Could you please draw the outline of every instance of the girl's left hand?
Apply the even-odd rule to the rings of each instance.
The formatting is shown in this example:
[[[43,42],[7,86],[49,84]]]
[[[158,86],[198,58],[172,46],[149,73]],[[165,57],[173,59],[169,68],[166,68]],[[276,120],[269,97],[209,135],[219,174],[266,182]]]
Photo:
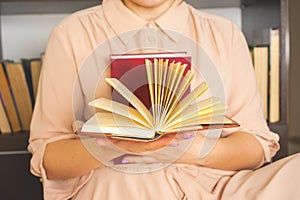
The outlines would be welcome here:
[[[197,160],[199,160],[198,153],[204,138],[205,137],[200,134],[198,134],[194,141],[190,142],[195,142],[201,144],[199,145],[192,145],[187,149],[184,153],[181,147],[177,152],[177,153],[179,155],[170,155],[167,153],[172,153],[176,152],[171,149],[164,153],[156,152],[152,154],[127,155],[123,157],[122,158],[121,163],[124,164],[129,164],[144,163],[142,164],[151,163],[162,163],[169,162],[186,163],[193,162],[193,163]],[[186,140],[184,141],[194,139],[196,133],[191,132],[189,133],[179,133],[175,135],[177,136],[173,138],[171,143],[167,146],[176,148],[179,144],[179,141]],[[176,134],[171,134],[174,135]]]
[[[124,150],[130,153],[143,153],[151,151],[154,151],[164,147],[170,145],[172,146],[174,142],[173,139],[175,138],[176,134],[168,134],[161,136],[159,139],[152,141],[145,142],[141,141],[135,141],[119,139],[111,138],[108,139],[112,142],[111,143]]]

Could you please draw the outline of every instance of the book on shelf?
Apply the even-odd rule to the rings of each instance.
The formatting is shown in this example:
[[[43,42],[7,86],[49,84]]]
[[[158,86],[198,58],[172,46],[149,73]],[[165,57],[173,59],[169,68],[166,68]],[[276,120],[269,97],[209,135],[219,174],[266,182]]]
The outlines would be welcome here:
[[[32,104],[29,89],[30,88],[27,83],[25,74],[22,63],[9,62],[5,62],[6,72],[7,70],[7,76],[9,80],[11,86],[11,90],[15,101],[16,109],[17,112],[19,117],[22,129],[23,130],[29,130],[30,126],[31,119],[33,107]]]
[[[10,60],[6,60],[0,63],[0,98],[1,102],[0,113],[0,129],[2,133],[8,133],[22,131],[20,130],[28,131],[30,127],[31,118],[38,85],[41,68],[41,58],[36,58],[34,59],[21,59],[21,63],[12,61]]]
[[[15,104],[11,91],[10,83],[6,75],[6,70],[4,65],[2,64],[4,63],[0,63],[0,89],[1,95],[8,119],[11,127],[11,131],[13,132],[17,132],[21,130],[21,126],[19,121],[18,114],[16,109]]]
[[[11,131],[11,130],[8,118],[6,112],[5,107],[2,100],[1,96],[1,92],[0,95],[0,132],[4,134],[6,133],[10,133]]]
[[[257,46],[253,47],[253,61],[257,86],[261,96],[262,105],[263,109],[263,113],[266,120],[268,119],[268,108],[269,102],[268,98],[269,92],[269,47],[267,46]]]
[[[40,58],[37,58],[33,59],[21,59],[21,62],[23,66],[27,83],[29,89],[32,105],[34,105],[35,100],[36,96],[39,78],[41,70],[42,62]]]
[[[269,107],[269,122],[274,123],[279,121],[280,119],[280,46],[279,33],[279,29],[271,29],[270,32],[270,78]]]
[[[250,49],[251,56],[253,61],[258,89],[260,93],[262,101],[263,111],[265,119],[272,123],[277,123],[280,119],[280,48],[279,33],[279,29],[275,28],[273,29],[265,29],[263,32],[263,44],[255,46]]]
[[[115,59],[112,57],[112,61],[111,67],[120,58],[119,64],[111,71],[112,77],[105,79],[107,83],[127,101],[126,103],[119,102],[115,100],[106,98],[98,98],[88,104],[100,110],[86,122],[84,124],[79,132],[84,135],[93,135],[104,134],[114,138],[129,139],[144,141],[154,140],[165,134],[169,134],[179,132],[201,130],[212,128],[237,127],[238,123],[224,115],[226,107],[218,98],[212,97],[202,100],[198,100],[208,89],[208,85],[203,81],[191,91],[190,87],[194,76],[190,68],[190,58],[186,59],[175,54],[165,54],[162,55],[144,54],[123,55],[127,59],[132,59],[131,63],[127,60],[125,66],[122,55]],[[128,88],[121,75],[120,79],[116,78],[116,71],[121,71],[123,75],[135,67],[142,68],[143,74],[136,74],[134,70],[136,77],[145,76],[147,89],[143,88],[143,93],[136,93]],[[177,61],[176,55],[180,59],[184,62]],[[135,82],[129,79],[125,81]],[[154,58],[161,56],[159,59]],[[183,56],[187,57],[185,53]],[[137,86],[144,86],[139,84]]]
[[[39,80],[41,72],[42,65],[42,61],[40,59],[36,59],[31,61],[31,69],[32,81],[33,93],[34,97],[33,95],[34,101],[36,98],[38,87]]]

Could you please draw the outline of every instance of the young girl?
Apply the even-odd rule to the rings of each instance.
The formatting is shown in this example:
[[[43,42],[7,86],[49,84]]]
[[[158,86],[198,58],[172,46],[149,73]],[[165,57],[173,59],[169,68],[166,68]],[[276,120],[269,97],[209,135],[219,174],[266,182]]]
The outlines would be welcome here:
[[[269,162],[279,149],[278,135],[270,132],[263,117],[260,100],[255,83],[255,79],[247,45],[241,32],[233,23],[222,18],[200,12],[181,0],[104,0],[102,5],[80,11],[68,17],[54,28],[47,47],[31,128],[29,151],[32,152],[31,169],[32,173],[42,178],[45,199],[157,199],[267,199],[300,199],[300,192],[298,188],[300,177],[298,170],[300,163],[300,155],[294,155],[262,167],[261,166]],[[85,113],[84,109],[77,104],[73,107],[74,100],[86,104],[84,85],[81,94],[74,97],[74,90],[81,68],[95,49],[113,38],[121,50],[130,50],[132,44],[140,44],[143,49],[144,42],[151,46],[164,42],[161,38],[143,30],[153,30],[180,47],[183,37],[188,38],[204,50],[217,68],[223,87],[228,107],[227,115],[239,123],[239,128],[222,130],[222,136],[208,155],[204,157],[198,156],[205,139],[201,134],[196,134],[191,146],[173,163],[162,168],[146,173],[131,173],[127,171],[120,171],[107,166],[100,162],[73,131],[72,126],[76,113]],[[156,141],[145,143],[115,140],[111,142],[130,152],[147,152],[168,146],[175,141],[172,136],[166,136]],[[156,162],[164,162],[158,159],[150,159],[144,154],[123,157],[112,153],[111,158],[121,157],[120,165],[125,166],[151,165]],[[101,87],[96,96],[109,96],[109,88],[100,82]],[[94,148],[102,145],[98,138]],[[100,55],[107,61],[106,53]]]

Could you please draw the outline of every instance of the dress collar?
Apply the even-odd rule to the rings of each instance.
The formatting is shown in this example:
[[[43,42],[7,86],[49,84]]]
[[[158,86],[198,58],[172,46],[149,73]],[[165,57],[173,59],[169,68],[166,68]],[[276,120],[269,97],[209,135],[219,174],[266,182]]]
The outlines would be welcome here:
[[[187,25],[189,9],[187,4],[182,0],[175,0],[171,7],[162,15],[157,19],[151,22],[142,19],[135,14],[125,6],[121,0],[103,0],[103,7],[104,15],[114,31],[125,44],[132,37],[141,29],[145,27],[150,23],[154,23],[159,28],[166,34],[175,41],[177,41],[183,33],[186,25]],[[127,33],[126,36],[121,33]]]

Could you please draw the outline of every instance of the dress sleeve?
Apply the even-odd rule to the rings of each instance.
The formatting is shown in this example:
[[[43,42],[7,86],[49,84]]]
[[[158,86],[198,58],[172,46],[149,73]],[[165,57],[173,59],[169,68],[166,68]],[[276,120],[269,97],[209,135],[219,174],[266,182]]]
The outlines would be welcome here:
[[[265,156],[263,162],[270,162],[272,157],[275,155],[279,148],[279,136],[269,130],[266,120],[264,119],[260,94],[257,88],[254,70],[251,59],[248,46],[244,37],[240,30],[233,24],[231,48],[227,50],[230,52],[229,57],[230,66],[226,72],[227,78],[226,77],[229,87],[225,88],[227,97],[226,96],[228,107],[228,115],[240,123],[240,131],[244,131],[254,135],[263,147]],[[228,134],[237,129],[224,129],[224,135]]]
[[[76,138],[76,134],[73,133],[72,128],[72,123],[74,120],[74,112],[81,112],[78,110],[74,110],[72,104],[75,98],[79,109],[83,103],[83,98],[78,94],[74,95],[73,89],[77,76],[77,72],[76,61],[72,50],[72,46],[60,27],[56,27],[52,32],[48,42],[42,69],[37,97],[31,124],[29,143],[28,150],[32,153],[31,166],[31,172],[35,175],[41,178],[44,190],[44,199],[67,199],[73,196],[89,179],[93,172],[90,173],[83,176],[67,180],[48,180],[43,165],[43,158],[46,145],[51,142],[64,139]]]

